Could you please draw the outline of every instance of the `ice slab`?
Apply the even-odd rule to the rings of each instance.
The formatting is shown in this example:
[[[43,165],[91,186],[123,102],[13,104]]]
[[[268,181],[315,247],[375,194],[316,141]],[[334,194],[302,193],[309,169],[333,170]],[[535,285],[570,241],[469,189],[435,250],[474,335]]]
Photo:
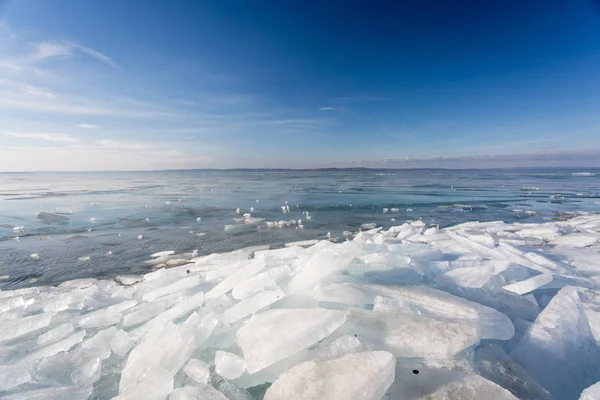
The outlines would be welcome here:
[[[415,357],[450,358],[461,351],[478,343],[480,339],[476,323],[466,320],[454,320],[442,317],[419,315],[411,315],[370,311],[351,310],[347,312],[347,322],[340,328],[340,332],[350,335],[355,335],[362,342],[373,345],[377,349],[382,349],[390,352],[399,357]]]
[[[511,393],[511,392],[484,378],[477,375],[469,375],[444,385],[432,393],[421,398],[424,400],[448,400],[452,399],[469,400],[480,400],[484,399],[503,400],[520,400]]]
[[[541,386],[518,364],[497,345],[485,345],[476,349],[473,361],[475,370],[478,374],[487,379],[510,391],[514,395],[521,400],[551,400],[552,396]]]
[[[275,400],[302,399],[309,400],[334,399],[347,400],[377,400],[381,399],[394,380],[396,359],[392,354],[384,351],[376,351],[351,354],[329,361],[307,361],[296,366],[281,375],[266,392],[264,400]]]
[[[177,281],[169,285],[164,286],[152,291],[147,293],[142,296],[142,300],[148,302],[154,301],[159,298],[167,295],[183,291],[194,287],[199,285],[201,281],[200,276],[196,275],[194,276],[190,276]]]
[[[229,400],[226,396],[212,387],[208,385],[200,385],[198,386],[188,386],[180,388],[175,389],[172,393],[168,398],[168,400]]]
[[[7,391],[14,388],[31,381],[32,377],[29,371],[25,366],[13,365],[0,365],[0,392]]]
[[[599,235],[573,234],[568,235],[556,238],[549,242],[552,245],[561,246],[565,246],[578,248],[590,246],[597,242],[599,238]]]
[[[67,351],[82,341],[85,335],[85,331],[78,331],[60,340],[26,354],[19,360],[19,363],[24,364],[29,363],[35,360],[50,357],[61,352]]]
[[[313,288],[316,285],[321,283],[331,275],[344,269],[349,267],[350,263],[354,258],[353,254],[336,250],[336,251],[326,248],[317,252],[305,262],[302,268],[298,270],[291,280],[288,287],[290,292],[293,293]]]
[[[196,358],[192,358],[185,364],[182,370],[191,380],[198,384],[207,384],[210,376],[210,370],[208,365],[202,361]]]
[[[63,338],[73,333],[75,329],[74,325],[70,323],[66,323],[58,326],[40,335],[37,339],[37,345],[43,346]]]
[[[53,387],[26,391],[9,395],[3,396],[3,400],[63,400],[67,399],[72,400],[87,400],[94,389],[90,386],[66,386],[64,387]]]
[[[514,328],[512,322],[505,314],[494,309],[439,290],[423,286],[391,286],[371,285],[367,287],[379,292],[383,296],[396,300],[396,302],[388,303],[388,309],[392,308],[405,313],[439,316],[456,320],[471,320],[477,327],[478,332],[481,338],[507,340],[514,336]]]
[[[552,282],[553,278],[553,274],[549,274],[540,274],[527,279],[526,280],[503,286],[503,289],[509,291],[522,295],[529,293]]]
[[[224,378],[229,379],[235,379],[241,376],[246,370],[246,363],[244,359],[232,353],[227,352],[218,350],[216,353],[215,358],[215,371]]]
[[[49,324],[52,318],[52,314],[44,313],[3,322],[0,332],[0,342],[20,337],[45,327]]]
[[[254,315],[247,323],[237,331],[237,342],[243,351],[249,373],[252,374],[278,361],[286,358],[308,347],[330,335],[343,324],[346,318],[343,312],[323,309],[277,309]],[[285,331],[285,335],[280,334]]]
[[[109,344],[111,350],[120,357],[124,357],[128,352],[134,344],[130,337],[126,332],[122,330],[118,330],[113,336]]]
[[[241,283],[260,272],[265,266],[264,260],[254,260],[246,266],[225,279],[205,294],[207,299],[220,297],[220,296],[225,294]]]
[[[576,290],[571,287],[565,287],[558,292],[537,318],[523,338],[511,353],[511,357],[517,361],[532,377],[556,398],[564,399],[575,398],[587,387],[600,380],[600,351],[597,346],[582,305]]]
[[[457,268],[447,272],[439,276],[436,281],[442,285],[454,285],[472,288],[480,288],[487,284],[494,272],[493,268],[491,266],[479,265],[480,266]]]
[[[241,300],[251,295],[259,292],[265,289],[274,287],[275,282],[281,278],[288,277],[291,273],[290,267],[286,265],[271,268],[250,278],[236,286],[232,291],[232,295],[236,300]]]
[[[266,290],[251,296],[234,305],[223,312],[222,322],[227,325],[229,325],[241,319],[253,314],[266,307],[285,297],[285,293],[280,288],[275,285],[274,290]]]
[[[597,383],[585,389],[581,394],[579,398],[579,400],[599,400],[600,398],[600,382]]]

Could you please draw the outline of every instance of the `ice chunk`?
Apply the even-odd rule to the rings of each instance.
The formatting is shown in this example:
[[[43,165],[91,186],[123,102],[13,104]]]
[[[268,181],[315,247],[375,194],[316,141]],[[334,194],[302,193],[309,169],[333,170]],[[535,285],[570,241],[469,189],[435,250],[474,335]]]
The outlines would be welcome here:
[[[148,304],[142,304],[131,312],[125,315],[122,322],[122,326],[126,328],[140,324],[156,316],[161,313],[165,310],[164,304],[160,303],[150,303]]]
[[[347,355],[333,360],[325,361],[307,361],[294,367],[280,376],[267,391],[264,400],[286,400],[290,399],[317,400],[325,399],[356,400],[378,400],[382,398],[394,379],[396,361],[394,356],[387,352],[375,351]]]
[[[284,247],[294,247],[296,246],[309,247],[319,242],[318,241],[317,239],[316,239],[312,239],[314,240],[308,240],[291,242],[285,243]]]
[[[32,377],[30,373],[26,367],[18,365],[0,365],[0,392],[7,391],[11,389],[31,381]]]
[[[237,342],[243,351],[244,356],[246,360],[248,373],[252,374],[278,361],[286,358],[308,347],[330,335],[343,324],[346,318],[343,312],[331,310],[319,309],[276,309],[255,315],[243,326],[237,331]],[[285,331],[285,335],[280,334]]]
[[[142,277],[138,275],[120,275],[115,277],[115,281],[120,284],[123,285],[127,286],[132,285],[141,281],[142,281]]]
[[[482,256],[483,258],[499,260],[503,260],[507,258],[501,253],[494,249],[490,249],[490,248],[481,244],[452,232],[448,231],[446,233],[461,246]]]
[[[311,294],[320,302],[325,302],[340,303],[350,305],[360,306],[373,304],[375,297],[381,295],[381,292],[374,288],[369,287],[365,285],[361,285],[350,283],[333,283],[326,286],[316,288]]]
[[[100,331],[94,335],[94,336],[82,343],[81,347],[89,351],[94,354],[98,355],[102,359],[106,359],[110,356],[111,352],[110,343],[114,336],[117,331],[116,327],[113,326],[106,329]]]
[[[503,289],[522,295],[529,293],[552,282],[553,278],[552,274],[545,273],[534,276],[525,280],[504,286],[503,285]]]
[[[598,235],[576,234],[571,234],[553,239],[550,244],[558,246],[562,246],[575,247],[577,248],[590,246],[598,241],[599,237]]]
[[[100,379],[101,375],[101,369],[102,361],[98,356],[93,358],[76,369],[71,373],[71,378],[73,382],[78,385],[88,385],[92,384]]]
[[[406,286],[400,287],[369,285],[371,289],[376,290],[383,296],[389,297],[398,301],[396,308],[412,314],[434,315],[454,319],[471,320],[476,324],[479,334],[483,338],[490,339],[509,340],[514,334],[514,328],[509,318],[504,314],[496,310],[432,288],[421,286]]]
[[[114,335],[110,342],[110,347],[113,352],[119,356],[124,357],[133,345],[133,341],[129,337],[129,336],[126,332],[122,330],[118,330]]]
[[[439,276],[435,281],[442,285],[454,285],[473,288],[481,288],[489,281],[493,274],[493,269],[491,266],[479,265],[481,266],[459,268],[449,271]]]
[[[270,288],[274,285],[274,281],[290,275],[291,271],[288,265],[282,265],[282,266],[271,268],[252,277],[236,286],[232,291],[232,295],[235,299],[240,300],[259,292],[268,287]]]
[[[228,400],[228,398],[220,392],[208,385],[201,385],[197,386],[188,386],[180,388],[175,389],[169,397],[168,400]]]
[[[423,400],[448,400],[452,399],[469,400],[480,400],[484,399],[503,400],[520,400],[511,393],[511,392],[484,378],[477,375],[469,375],[442,386],[434,392],[422,397]]]
[[[72,323],[67,323],[56,327],[48,331],[41,335],[37,339],[37,345],[43,346],[55,341],[63,338],[69,335],[74,332],[75,328]]]
[[[265,266],[264,260],[253,260],[249,264],[229,277],[225,279],[208,292],[206,294],[207,299],[220,297],[222,295],[227,293],[235,287],[261,271]]]
[[[354,258],[353,254],[347,252],[343,252],[328,248],[319,251],[306,261],[301,269],[294,275],[289,284],[289,291],[292,293],[301,291],[307,289],[311,289],[316,285],[323,282],[329,276],[344,269],[349,267],[350,263]]]
[[[199,285],[200,283],[200,275],[195,275],[184,278],[169,285],[161,287],[157,289],[147,293],[142,296],[142,300],[147,302],[151,302],[157,299],[166,295],[183,291]]]
[[[163,398],[172,391],[173,377],[189,359],[194,350],[202,344],[212,332],[218,321],[215,314],[211,312],[200,318],[197,313],[192,314],[180,328],[168,320],[158,324],[149,331],[135,348],[130,352],[126,363],[121,375],[119,386],[120,395],[129,398]],[[139,397],[142,393],[152,393],[151,397]]]
[[[243,374],[246,370],[246,363],[244,359],[232,353],[227,352],[218,350],[215,356],[215,370],[218,374],[227,379],[233,379],[237,378]]]
[[[579,398],[579,400],[599,400],[600,398],[600,381],[584,390]]]
[[[65,386],[63,387],[53,387],[33,390],[11,394],[2,397],[3,400],[83,400],[87,400],[91,394],[93,390],[92,386]]]
[[[560,399],[577,398],[582,390],[600,380],[600,351],[597,346],[582,305],[576,290],[571,287],[565,287],[559,291],[537,318],[523,338],[510,355],[539,383],[555,397]]]
[[[182,298],[177,304],[150,320],[145,324],[137,328],[129,333],[132,340],[136,340],[148,332],[152,328],[165,322],[173,320],[199,307],[204,301],[204,294],[201,292],[191,296]]]
[[[511,318],[519,318],[530,321],[533,321],[539,313],[539,307],[515,293],[503,290],[502,288],[493,287],[489,286],[481,288],[466,288],[455,286],[446,286],[442,289],[452,294],[469,300],[474,304],[478,303],[493,309],[500,310],[505,314]],[[488,327],[488,331],[493,331],[492,327]],[[485,329],[485,325],[481,324],[482,329]]]
[[[264,308],[284,297],[285,293],[279,288],[275,284],[276,288],[272,290],[266,290],[249,297],[236,304],[224,311],[223,316],[223,323],[227,325],[231,324]]]
[[[45,313],[41,314],[38,314],[13,320],[3,322],[2,327],[0,330],[0,342],[16,338],[45,327],[50,323],[53,314]]]
[[[548,392],[529,376],[526,371],[502,350],[499,346],[493,345],[480,346],[475,352],[474,357],[474,369],[478,374],[508,390],[514,395],[521,400],[551,400],[552,396]]]
[[[66,351],[82,341],[85,335],[85,331],[78,331],[65,338],[53,343],[46,346],[40,348],[24,355],[19,361],[21,363],[27,363],[35,360],[49,357],[64,351]]]
[[[100,328],[107,327],[115,325],[121,321],[122,314],[118,312],[109,312],[105,309],[101,309],[85,314],[79,318],[77,324],[81,327],[87,329]]]
[[[187,363],[182,369],[185,374],[197,384],[207,384],[210,374],[209,366],[202,361],[198,359],[192,358]]]
[[[324,345],[320,345],[313,359],[316,360],[328,360],[337,358],[348,354],[360,352],[363,348],[362,344],[355,336],[349,335],[343,335],[331,342]]]
[[[247,391],[239,387],[234,384],[223,378],[219,375],[215,373],[211,373],[209,384],[223,394],[226,398],[236,400],[256,400],[256,398]]]
[[[347,312],[347,322],[340,328],[340,332],[351,335],[356,335],[361,342],[371,344],[376,348],[389,351],[399,357],[418,357],[449,358],[461,351],[479,342],[480,338],[476,324],[472,321],[464,320],[457,320],[439,317],[420,315],[393,314],[370,311],[351,310]]]

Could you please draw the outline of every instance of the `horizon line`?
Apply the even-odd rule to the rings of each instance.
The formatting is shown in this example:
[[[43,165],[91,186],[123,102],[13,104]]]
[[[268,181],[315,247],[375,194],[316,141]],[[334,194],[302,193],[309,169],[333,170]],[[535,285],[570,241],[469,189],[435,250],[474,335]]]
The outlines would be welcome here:
[[[0,171],[0,174],[27,174],[50,173],[121,173],[144,172],[185,172],[202,171],[225,172],[239,171],[244,172],[275,172],[298,171],[364,171],[444,171],[491,170],[540,169],[585,169],[600,170],[600,167],[586,166],[518,166],[514,167],[481,167],[459,168],[443,168],[435,167],[429,168],[425,167],[407,168],[371,167],[329,167],[307,168],[196,168],[174,169],[158,169],[136,170],[59,170],[37,171]]]

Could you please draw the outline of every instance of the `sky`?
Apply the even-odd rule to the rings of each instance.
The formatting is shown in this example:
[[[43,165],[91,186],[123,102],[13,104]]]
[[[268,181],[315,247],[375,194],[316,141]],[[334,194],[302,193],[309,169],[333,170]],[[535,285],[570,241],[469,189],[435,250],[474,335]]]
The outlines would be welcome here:
[[[343,1],[285,0],[190,1],[172,0],[0,0],[0,171],[143,170],[197,168],[437,167],[448,168],[532,166],[600,166],[600,0],[503,0]]]

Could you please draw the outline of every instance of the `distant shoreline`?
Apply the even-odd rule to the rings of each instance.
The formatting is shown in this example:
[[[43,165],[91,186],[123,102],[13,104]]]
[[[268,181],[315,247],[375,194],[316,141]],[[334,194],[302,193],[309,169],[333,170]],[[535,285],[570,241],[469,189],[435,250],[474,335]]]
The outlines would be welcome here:
[[[100,173],[129,173],[186,172],[184,173],[193,172],[380,172],[400,172],[407,171],[411,172],[444,171],[500,171],[529,170],[533,171],[538,170],[570,170],[579,172],[600,171],[600,167],[588,167],[584,166],[578,167],[563,166],[551,167],[546,166],[542,167],[521,167],[463,168],[381,168],[359,167],[337,168],[338,167],[324,168],[212,168],[190,169],[139,170],[100,170],[78,171],[0,171],[0,175],[23,174],[52,174],[56,173],[75,174]]]

